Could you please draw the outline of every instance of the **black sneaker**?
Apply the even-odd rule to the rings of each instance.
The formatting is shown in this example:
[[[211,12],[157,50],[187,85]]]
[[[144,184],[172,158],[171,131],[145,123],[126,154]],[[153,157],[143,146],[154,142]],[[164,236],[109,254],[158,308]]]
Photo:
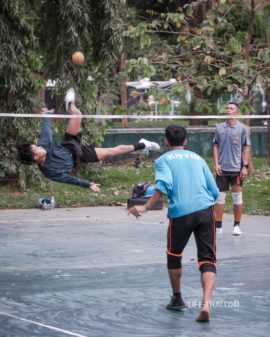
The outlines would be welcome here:
[[[186,306],[180,295],[180,297],[174,296],[173,297],[172,295],[171,300],[167,305],[166,307],[168,310],[172,310],[179,311],[186,308]]]

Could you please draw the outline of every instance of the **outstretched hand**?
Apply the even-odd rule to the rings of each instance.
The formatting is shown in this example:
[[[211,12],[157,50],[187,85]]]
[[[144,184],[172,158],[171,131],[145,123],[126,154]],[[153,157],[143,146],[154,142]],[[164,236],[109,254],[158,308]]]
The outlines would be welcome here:
[[[93,192],[98,193],[100,192],[100,186],[99,188],[100,184],[96,184],[94,183],[89,186],[89,187]]]
[[[138,218],[142,215],[140,214],[143,213],[147,211],[147,209],[145,205],[140,205],[138,206],[134,206],[128,209],[128,214],[132,214],[137,218]]]

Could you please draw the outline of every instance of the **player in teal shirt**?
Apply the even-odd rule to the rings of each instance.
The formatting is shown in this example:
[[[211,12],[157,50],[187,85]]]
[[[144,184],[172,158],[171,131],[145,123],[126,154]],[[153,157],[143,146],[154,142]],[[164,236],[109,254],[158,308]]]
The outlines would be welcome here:
[[[185,128],[175,125],[171,125],[166,128],[165,133],[165,145],[168,151],[155,161],[156,189],[153,195],[145,205],[132,207],[128,210],[137,217],[151,208],[163,195],[167,196],[169,200],[168,215],[170,222],[169,221],[167,240],[167,266],[173,294],[171,302],[165,307],[170,310],[181,310],[186,307],[181,295],[181,287],[180,289],[182,270],[182,255],[185,247],[189,240],[190,236],[194,233],[197,249],[198,263],[201,274],[201,280],[203,291],[203,297],[201,310],[197,320],[199,322],[208,322],[210,319],[211,298],[216,278],[216,252],[214,214],[214,203],[219,194],[219,191],[212,175],[207,165],[203,159],[195,153],[184,149],[187,143]]]
[[[155,163],[156,184],[158,190],[168,197],[169,201],[168,214],[169,218],[175,218],[204,209],[214,205],[216,199],[219,193],[213,176],[204,160],[198,155],[190,151],[182,149],[178,149],[174,150],[171,150],[163,154]]]

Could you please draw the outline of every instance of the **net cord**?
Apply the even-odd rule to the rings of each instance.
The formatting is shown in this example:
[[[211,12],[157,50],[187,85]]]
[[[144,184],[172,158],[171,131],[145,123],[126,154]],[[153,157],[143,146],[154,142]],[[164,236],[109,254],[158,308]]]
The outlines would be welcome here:
[[[83,115],[77,116],[79,115],[56,114],[24,113],[0,113],[0,117],[25,118],[48,118],[71,119],[139,119],[146,120],[144,119],[164,120],[168,119],[173,120],[182,119],[186,120],[187,119],[234,119],[232,118],[239,119],[270,119],[270,115],[239,115],[235,116],[227,115]]]

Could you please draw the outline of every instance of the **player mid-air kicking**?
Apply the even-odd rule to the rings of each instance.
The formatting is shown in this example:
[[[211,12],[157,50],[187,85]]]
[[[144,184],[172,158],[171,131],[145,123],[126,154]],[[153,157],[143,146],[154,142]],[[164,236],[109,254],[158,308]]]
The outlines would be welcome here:
[[[54,145],[53,140],[51,126],[51,118],[44,118],[41,134],[37,145],[32,143],[25,143],[18,146],[18,158],[23,164],[30,165],[34,163],[38,164],[40,170],[48,179],[59,182],[76,185],[88,188],[95,192],[99,192],[100,188],[98,184],[82,178],[71,175],[72,169],[77,167],[81,163],[92,163],[102,161],[109,157],[125,154],[140,150],[152,150],[159,151],[160,147],[157,143],[142,139],[137,143],[133,145],[121,145],[110,148],[96,148],[93,144],[87,145],[81,144],[81,122],[82,118],[79,118],[82,114],[75,104],[75,92],[73,88],[69,88],[65,97],[66,109],[70,114],[79,116],[75,118],[70,119],[62,141],[60,145]],[[52,113],[54,110],[42,109],[41,113]]]

